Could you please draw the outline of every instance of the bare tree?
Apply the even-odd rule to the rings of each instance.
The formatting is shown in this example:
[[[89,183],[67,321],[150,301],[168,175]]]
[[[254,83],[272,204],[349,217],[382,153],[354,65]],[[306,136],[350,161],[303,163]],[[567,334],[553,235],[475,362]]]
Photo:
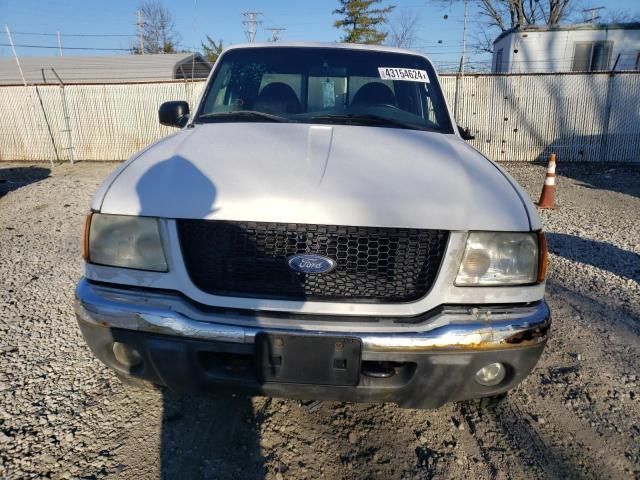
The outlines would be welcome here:
[[[632,13],[628,11],[620,10],[607,9],[602,17],[602,21],[605,23],[619,23],[640,22],[640,12]],[[585,21],[589,21],[586,18]]]
[[[144,53],[176,53],[176,46],[180,40],[180,35],[177,33],[173,16],[169,10],[158,0],[146,0],[138,6],[142,22],[139,28],[141,28],[144,47]],[[131,48],[134,53],[142,53],[139,46]]]
[[[546,24],[551,25],[555,25],[559,24],[561,20],[565,19],[570,13],[569,6],[570,8],[570,0],[548,0],[548,8],[542,8],[541,11]],[[575,5],[575,1],[571,4],[571,5]]]
[[[489,26],[496,27],[502,31],[519,26],[539,24],[555,25],[568,16],[571,12],[569,6],[575,4],[577,0],[475,0],[479,15],[485,18]]]
[[[414,46],[417,40],[417,32],[419,20],[419,16],[414,11],[407,9],[403,9],[387,23],[389,28],[386,43],[391,46],[402,48],[410,48]]]
[[[478,20],[475,25],[471,28],[472,34],[470,45],[477,53],[493,53],[493,40],[499,33],[516,27],[539,24],[555,25],[573,15],[573,8],[579,0],[468,0],[474,8],[474,15]],[[442,3],[450,5],[461,0],[442,0]]]
[[[474,51],[479,54],[486,53],[493,53],[493,46],[494,36],[485,28],[481,27],[476,29],[473,31],[471,40],[469,44]]]

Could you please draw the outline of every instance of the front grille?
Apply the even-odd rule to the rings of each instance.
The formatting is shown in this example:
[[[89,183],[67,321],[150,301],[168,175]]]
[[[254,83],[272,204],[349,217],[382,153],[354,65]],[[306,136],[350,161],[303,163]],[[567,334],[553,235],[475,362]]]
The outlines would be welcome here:
[[[321,225],[191,220],[178,220],[177,225],[185,265],[193,283],[201,290],[216,295],[273,298],[292,300],[318,300],[383,302],[387,303],[412,301],[426,295],[435,280],[448,240],[448,231],[437,230]],[[320,274],[304,274],[293,271],[287,264],[287,257],[303,253],[313,253],[332,258],[338,264],[334,270]]]

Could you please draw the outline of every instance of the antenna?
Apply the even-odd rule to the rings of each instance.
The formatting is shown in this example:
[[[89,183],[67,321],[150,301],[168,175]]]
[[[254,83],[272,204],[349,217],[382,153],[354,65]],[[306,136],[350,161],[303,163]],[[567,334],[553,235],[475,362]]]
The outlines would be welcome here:
[[[256,31],[256,26],[262,24],[262,21],[256,19],[258,16],[262,15],[262,12],[247,11],[240,14],[248,20],[242,20],[242,24],[249,28],[245,30],[245,34],[249,43],[253,43],[255,41]]]
[[[280,27],[272,27],[270,28],[266,28],[266,30],[270,31],[272,36],[270,40],[269,41],[273,42],[277,42],[280,38],[280,34],[281,32],[286,30],[286,28]]]
[[[602,7],[595,7],[583,9],[582,12],[586,14],[590,14],[591,18],[590,17],[589,23],[593,23],[596,20],[600,19],[599,11],[605,8],[605,7],[600,6]]]

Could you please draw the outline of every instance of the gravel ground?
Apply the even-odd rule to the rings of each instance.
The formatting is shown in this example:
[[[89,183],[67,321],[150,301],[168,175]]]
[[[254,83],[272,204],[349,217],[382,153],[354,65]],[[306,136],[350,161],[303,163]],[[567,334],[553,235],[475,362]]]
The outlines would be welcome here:
[[[82,164],[56,167],[50,172],[47,166],[0,165],[0,478],[7,478],[231,478],[395,478],[640,478],[640,223],[640,167],[559,165],[558,209],[542,212],[552,254],[547,297],[554,314],[553,336],[536,370],[496,410],[480,411],[470,404],[449,404],[436,411],[403,410],[393,405],[364,405],[324,402],[312,413],[295,401],[262,398],[248,399],[185,398],[172,393],[126,388],[92,356],[79,334],[72,308],[73,288],[82,271],[79,250],[82,222],[93,191],[116,164]],[[538,195],[544,174],[544,166],[506,164],[508,169],[534,197]]]

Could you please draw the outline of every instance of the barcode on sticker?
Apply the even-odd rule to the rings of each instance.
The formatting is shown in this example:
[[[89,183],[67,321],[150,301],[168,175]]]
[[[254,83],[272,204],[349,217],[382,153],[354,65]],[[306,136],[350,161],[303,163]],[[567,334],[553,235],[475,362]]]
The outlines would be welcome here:
[[[379,67],[378,70],[381,79],[390,80],[398,80],[407,81],[424,82],[428,83],[429,81],[427,74],[425,70],[391,67]]]

